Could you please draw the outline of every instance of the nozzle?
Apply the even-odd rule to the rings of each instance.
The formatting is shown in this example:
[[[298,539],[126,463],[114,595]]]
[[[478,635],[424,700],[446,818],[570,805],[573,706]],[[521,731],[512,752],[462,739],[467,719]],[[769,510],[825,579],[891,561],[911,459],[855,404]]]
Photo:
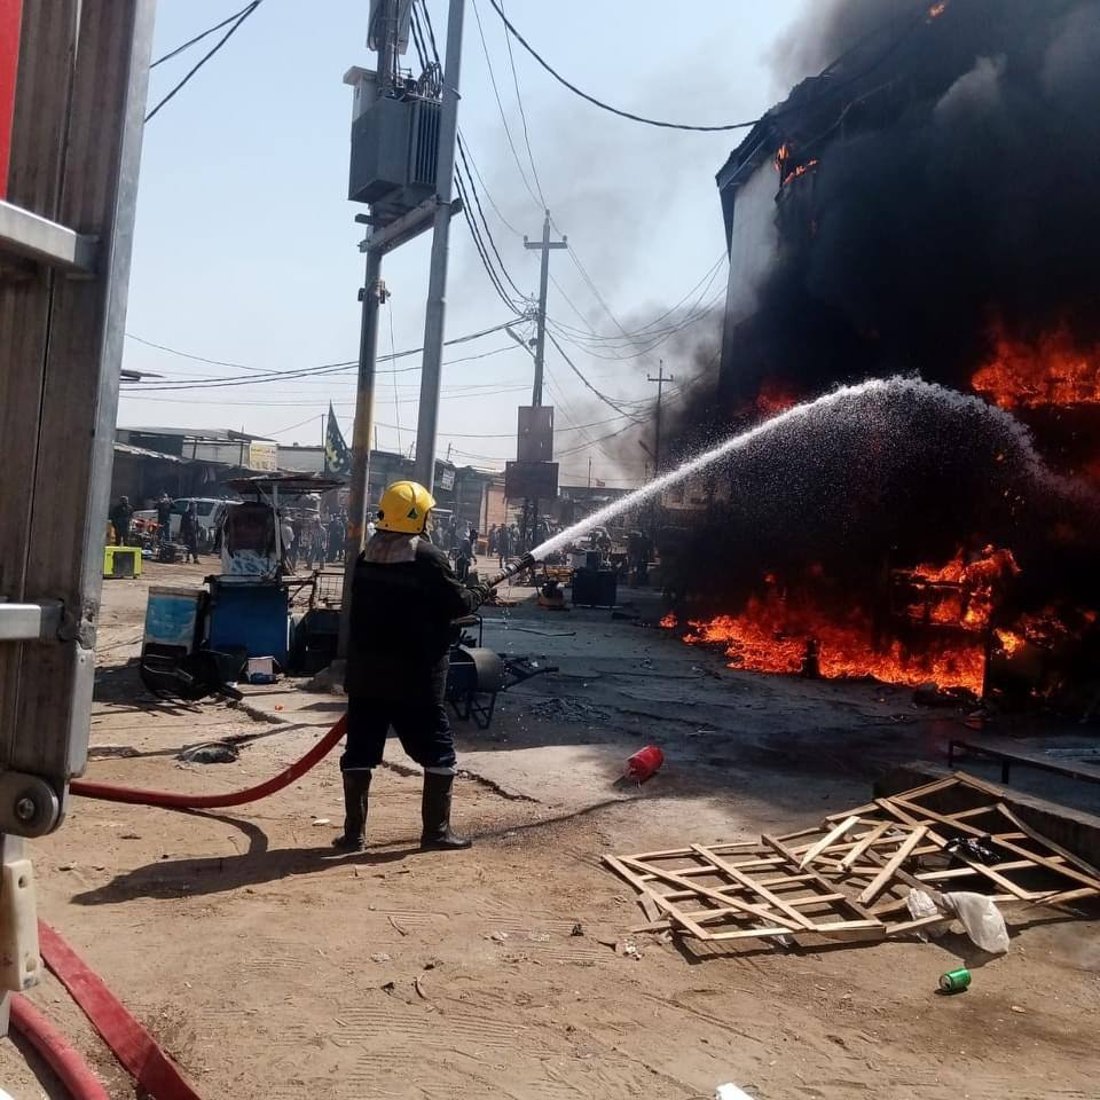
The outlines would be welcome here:
[[[529,551],[513,562],[503,571],[486,582],[490,588],[494,588],[510,578],[536,564],[536,559]]]

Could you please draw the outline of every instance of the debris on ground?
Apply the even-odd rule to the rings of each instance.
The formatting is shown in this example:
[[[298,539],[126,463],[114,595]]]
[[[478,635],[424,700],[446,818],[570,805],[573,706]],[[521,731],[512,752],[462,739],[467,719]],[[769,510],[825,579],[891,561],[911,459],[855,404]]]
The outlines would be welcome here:
[[[624,856],[606,855],[603,862],[637,889],[651,923],[634,931],[670,931],[709,942],[761,939],[783,942],[880,940],[939,926],[958,917],[977,946],[994,954],[1008,951],[1008,937],[998,904],[1059,905],[1100,896],[1100,871],[1031,828],[1000,800],[1000,792],[972,777],[958,774],[827,817],[821,825],[778,836],[762,835],[758,841],[704,845]],[[976,888],[940,894],[941,885]]]
[[[754,1100],[751,1096],[732,1083],[727,1083],[718,1086],[715,1095],[715,1100]]]
[[[218,741],[183,747],[177,755],[177,759],[183,762],[201,764],[232,763],[239,759],[240,751],[237,745],[227,741]]]
[[[982,950],[992,954],[1008,953],[1009,939],[1004,919],[993,900],[986,895],[969,892],[944,893],[943,900],[946,909],[958,917],[971,941]]]
[[[603,708],[589,705],[575,699],[553,696],[530,703],[527,707],[528,713],[537,718],[545,720],[555,720],[573,723],[594,724],[605,723],[611,720],[611,714]]]

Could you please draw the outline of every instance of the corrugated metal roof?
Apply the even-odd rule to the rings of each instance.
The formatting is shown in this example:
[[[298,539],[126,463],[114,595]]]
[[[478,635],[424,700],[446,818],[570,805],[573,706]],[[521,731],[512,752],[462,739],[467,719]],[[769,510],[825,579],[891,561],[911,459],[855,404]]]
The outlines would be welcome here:
[[[190,460],[115,441],[114,446],[114,451],[139,457],[147,457],[178,464],[191,464]]]

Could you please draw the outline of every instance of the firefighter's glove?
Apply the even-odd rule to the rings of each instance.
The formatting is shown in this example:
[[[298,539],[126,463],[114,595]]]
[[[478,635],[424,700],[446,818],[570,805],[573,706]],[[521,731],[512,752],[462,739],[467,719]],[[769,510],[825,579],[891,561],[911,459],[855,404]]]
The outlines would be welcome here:
[[[491,599],[493,594],[494,590],[490,585],[484,583],[480,583],[475,585],[471,586],[471,590],[477,595],[479,605],[485,603]]]

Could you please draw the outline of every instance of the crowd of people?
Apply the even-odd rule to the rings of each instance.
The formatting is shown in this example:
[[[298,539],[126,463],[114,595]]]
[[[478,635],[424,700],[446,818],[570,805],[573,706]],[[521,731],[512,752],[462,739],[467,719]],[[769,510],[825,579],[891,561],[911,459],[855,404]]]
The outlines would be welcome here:
[[[284,559],[291,570],[296,570],[300,564],[307,569],[321,569],[327,564],[342,562],[344,557],[348,520],[347,513],[341,510],[324,517],[319,512],[305,515],[283,515],[280,522],[280,536]]]
[[[502,569],[513,559],[553,536],[551,520],[541,517],[528,539],[517,524],[492,524],[482,540],[477,527],[452,513],[429,525],[425,535],[454,562],[454,572],[464,584],[475,570],[482,541],[488,560]],[[173,500],[165,491],[154,502],[156,523],[136,519],[128,496],[120,496],[110,510],[110,539],[124,546],[140,535],[158,545],[173,541],[183,546],[185,561],[200,562],[200,552],[218,552],[220,531],[203,530],[193,500],[179,516],[178,530],[172,533]],[[341,509],[324,516],[318,511],[280,512],[279,521],[282,558],[289,571],[318,569],[344,560],[348,513]],[[650,538],[635,530],[629,533],[623,570],[642,584],[655,549]],[[606,528],[597,527],[571,549],[598,549],[605,560],[611,558],[612,540]]]

